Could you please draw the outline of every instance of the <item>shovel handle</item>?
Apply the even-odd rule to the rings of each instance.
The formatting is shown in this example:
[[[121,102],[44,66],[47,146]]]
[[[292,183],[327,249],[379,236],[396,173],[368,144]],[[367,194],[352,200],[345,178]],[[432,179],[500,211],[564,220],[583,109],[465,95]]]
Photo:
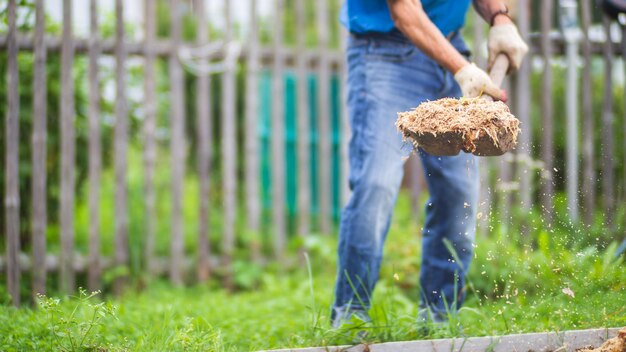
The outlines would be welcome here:
[[[496,86],[500,87],[509,67],[509,62],[508,57],[504,54],[497,55],[489,73],[490,78],[494,82]]]

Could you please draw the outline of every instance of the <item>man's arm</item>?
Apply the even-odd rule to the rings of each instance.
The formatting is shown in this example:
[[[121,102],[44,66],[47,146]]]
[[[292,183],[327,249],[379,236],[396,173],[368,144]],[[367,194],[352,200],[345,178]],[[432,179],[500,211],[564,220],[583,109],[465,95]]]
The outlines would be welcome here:
[[[513,24],[511,19],[506,13],[508,10],[504,2],[500,0],[473,0],[474,7],[478,13],[485,21],[491,25],[509,24]]]
[[[450,72],[455,73],[465,66],[469,63],[450,43],[428,17],[423,9],[420,0],[387,0],[391,15],[395,25],[407,38],[426,54],[433,59]]]
[[[500,0],[473,0],[474,7],[484,20],[491,25],[489,33],[488,46],[489,55],[488,59],[490,68],[498,54],[505,54],[509,57],[510,71],[519,69],[524,56],[528,52],[528,47],[519,34],[516,26],[508,15],[508,10],[505,4]]]
[[[428,17],[422,7],[420,0],[387,0],[391,15],[395,25],[407,38],[427,55],[435,60],[443,67],[454,74],[455,80],[458,82],[464,97],[475,97],[484,93],[500,100],[506,100],[506,94],[495,85],[484,71],[467,61],[450,43]]]

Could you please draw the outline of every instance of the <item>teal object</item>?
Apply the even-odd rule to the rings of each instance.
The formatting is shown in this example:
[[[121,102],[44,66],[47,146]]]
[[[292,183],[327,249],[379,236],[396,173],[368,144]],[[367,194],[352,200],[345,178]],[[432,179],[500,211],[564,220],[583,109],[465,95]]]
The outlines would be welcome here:
[[[341,118],[340,114],[341,108],[341,91],[340,87],[341,79],[336,75],[331,76],[331,88],[330,86],[331,96],[330,100],[331,108],[331,134],[332,152],[331,156],[332,168],[331,166],[332,174],[332,211],[333,217],[337,222],[339,219],[341,208],[341,182],[347,182],[347,177],[343,177],[341,174],[341,142],[342,144]]]
[[[272,185],[271,174],[271,145],[273,137],[271,123],[272,104],[278,101],[284,103],[285,121],[285,135],[281,137],[285,144],[285,175],[286,187],[285,198],[287,215],[290,223],[294,223],[298,213],[297,201],[298,197],[297,177],[298,173],[297,150],[298,135],[297,130],[297,77],[291,72],[287,72],[284,78],[285,90],[283,99],[273,99],[272,94],[272,72],[266,70],[261,73],[259,83],[259,97],[260,97],[258,126],[260,153],[261,200],[264,213],[271,212],[272,208],[271,189]],[[331,78],[330,94],[331,114],[331,191],[331,209],[334,221],[338,222],[341,209],[340,199],[341,191],[341,182],[345,182],[341,174],[341,123],[340,112],[341,108],[340,79],[334,74]],[[308,101],[310,119],[309,124],[310,177],[311,201],[310,207],[312,217],[317,216],[319,211],[319,201],[318,197],[319,183],[317,178],[318,168],[318,160],[319,136],[317,124],[318,116],[317,77],[313,73],[306,78],[309,90]]]
[[[259,107],[257,131],[259,135],[260,159],[259,163],[260,169],[261,186],[260,193],[261,201],[263,209],[271,209],[271,135],[271,104],[272,100],[271,93],[271,74],[267,71],[260,73],[259,86]]]
[[[310,163],[310,184],[311,196],[311,212],[313,216],[317,216],[319,213],[319,200],[318,193],[319,185],[317,176],[318,174],[318,156],[319,134],[317,124],[318,107],[317,94],[317,81],[315,76],[311,74],[308,78],[308,103],[309,107],[310,129],[309,141],[310,145],[310,153],[309,157]]]
[[[286,198],[286,202],[288,215],[292,217],[297,214],[297,136],[297,120],[296,87],[296,79],[292,74],[288,74],[285,78],[285,97],[284,101],[285,123],[285,144]]]

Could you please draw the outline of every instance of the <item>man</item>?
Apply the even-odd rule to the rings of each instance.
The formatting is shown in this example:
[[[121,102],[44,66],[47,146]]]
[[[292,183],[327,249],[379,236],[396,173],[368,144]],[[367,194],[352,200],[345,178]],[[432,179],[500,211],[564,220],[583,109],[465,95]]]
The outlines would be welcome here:
[[[460,34],[470,0],[346,0],[342,8],[341,21],[351,34],[347,50],[348,74],[348,109],[352,132],[349,150],[351,198],[342,213],[339,233],[338,268],[334,306],[331,313],[332,325],[338,327],[355,314],[366,320],[372,294],[378,278],[384,243],[403,174],[403,163],[412,148],[395,129],[396,112],[409,110],[424,101],[448,97],[476,97],[482,93],[504,101],[507,97],[490,79],[487,73],[468,61],[469,53]],[[449,312],[455,313],[463,301],[464,277],[471,261],[479,186],[478,161],[474,155],[464,153],[449,157],[436,157],[419,150],[430,194],[426,208],[420,281],[421,290],[419,319],[444,322]],[[491,25],[488,44],[490,66],[499,52],[508,55],[511,71],[518,68],[527,49],[501,0],[473,0],[475,10]],[[461,262],[457,262],[445,245],[445,240],[449,241]]]

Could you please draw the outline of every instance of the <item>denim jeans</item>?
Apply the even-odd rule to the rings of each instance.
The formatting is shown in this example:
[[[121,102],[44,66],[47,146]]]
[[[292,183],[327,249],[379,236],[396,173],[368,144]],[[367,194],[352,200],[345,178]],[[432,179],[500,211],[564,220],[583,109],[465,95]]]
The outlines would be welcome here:
[[[368,309],[374,288],[378,279],[384,244],[403,174],[403,165],[413,146],[403,140],[395,125],[397,113],[411,109],[426,100],[460,96],[461,92],[451,73],[446,71],[412,44],[399,31],[388,34],[351,35],[347,50],[348,76],[348,108],[352,134],[349,146],[349,185],[353,193],[342,212],[339,232],[338,263],[333,319],[344,316],[347,311]],[[421,289],[420,305],[440,314],[459,308],[463,300],[464,278],[470,264],[475,231],[479,184],[478,161],[475,156],[463,153],[449,157],[437,157],[418,150],[431,196],[426,203],[426,219],[423,227],[422,252],[420,281]],[[449,40],[458,51],[467,55],[467,48],[458,33]],[[446,245],[446,238],[454,250],[454,256]],[[408,232],[406,236],[416,235]]]

